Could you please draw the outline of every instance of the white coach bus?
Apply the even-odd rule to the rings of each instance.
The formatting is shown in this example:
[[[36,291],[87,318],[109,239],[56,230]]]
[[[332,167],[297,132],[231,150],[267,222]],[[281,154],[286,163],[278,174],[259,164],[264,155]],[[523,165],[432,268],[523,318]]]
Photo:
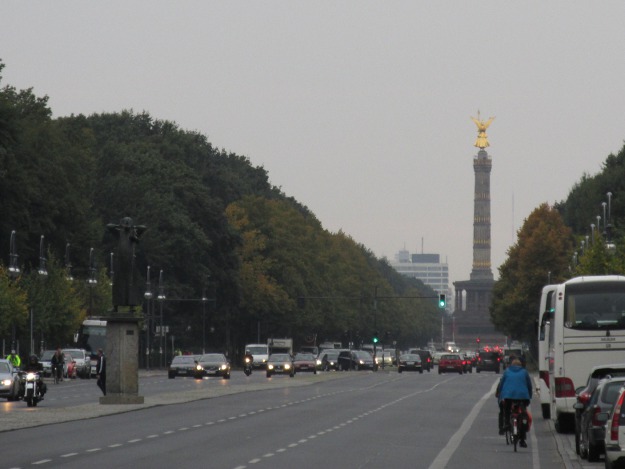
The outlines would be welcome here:
[[[554,295],[557,285],[546,285],[542,290],[538,320],[538,356],[539,380],[539,390],[541,405],[542,415],[544,419],[550,419],[551,394],[549,382],[549,336],[550,326],[554,309]]]
[[[576,401],[576,389],[584,386],[591,368],[597,365],[625,362],[625,276],[610,275],[577,277],[556,286],[554,293],[555,301],[548,334],[548,355],[549,371],[548,382],[551,393],[550,415],[558,432],[566,432],[574,428],[574,405]]]

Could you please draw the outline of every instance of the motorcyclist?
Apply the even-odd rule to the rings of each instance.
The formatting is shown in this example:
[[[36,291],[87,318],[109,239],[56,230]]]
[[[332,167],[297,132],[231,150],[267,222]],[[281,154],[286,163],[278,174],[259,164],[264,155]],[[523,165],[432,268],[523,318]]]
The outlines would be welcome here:
[[[525,405],[525,411],[528,415],[528,431],[531,425],[531,415],[528,408],[532,396],[533,388],[531,377],[527,371],[522,365],[521,360],[515,357],[511,361],[511,365],[507,368],[502,377],[498,386],[497,395],[500,405],[499,428],[499,433],[503,434],[505,427],[509,421],[510,417],[510,411],[513,400],[523,401]],[[521,432],[519,436],[519,445],[524,448],[527,447],[525,429],[521,427]]]
[[[41,373],[43,369],[43,365],[39,361],[38,357],[33,354],[29,358],[22,368],[22,376],[29,372],[33,372],[38,373],[38,386],[41,394],[41,398],[43,401],[43,397],[47,391],[47,387],[42,378]],[[25,378],[20,381],[20,396],[23,397],[25,393]]]
[[[251,369],[253,362],[253,356],[250,350],[246,350],[245,352],[244,361],[245,364],[249,363],[249,365]],[[249,362],[248,361],[249,359]]]
[[[19,356],[13,348],[11,351],[11,353],[5,358],[11,362],[14,368],[19,368],[21,365],[21,360]]]

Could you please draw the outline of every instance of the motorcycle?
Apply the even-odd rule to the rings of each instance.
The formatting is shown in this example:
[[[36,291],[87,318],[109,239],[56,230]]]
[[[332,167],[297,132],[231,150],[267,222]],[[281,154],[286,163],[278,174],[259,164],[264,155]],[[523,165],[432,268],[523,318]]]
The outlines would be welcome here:
[[[26,372],[22,374],[22,378],[25,384],[24,389],[24,393],[23,398],[27,403],[27,407],[35,407],[43,398],[41,386],[41,379],[39,373],[35,372]]]
[[[245,358],[245,363],[244,368],[243,370],[246,376],[250,376],[252,372],[252,359],[248,357]]]

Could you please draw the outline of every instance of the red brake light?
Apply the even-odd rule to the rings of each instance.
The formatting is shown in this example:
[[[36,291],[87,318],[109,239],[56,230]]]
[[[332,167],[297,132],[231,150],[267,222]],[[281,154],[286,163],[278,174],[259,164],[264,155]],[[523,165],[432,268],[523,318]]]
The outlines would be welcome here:
[[[615,407],[613,410],[613,417],[610,430],[610,439],[614,441],[618,441],[618,430],[620,423],[621,409],[624,401],[625,393],[621,392]]]
[[[576,397],[575,393],[575,389],[573,383],[571,379],[566,377],[561,378],[555,378],[555,396],[559,398]]]
[[[594,406],[594,409],[592,415],[592,425],[595,426],[602,426],[605,424],[600,422],[597,419],[597,415],[602,411],[600,407],[598,406]]]
[[[590,400],[591,396],[591,394],[586,391],[585,391],[581,393],[580,393],[577,398],[578,402],[586,406]]]

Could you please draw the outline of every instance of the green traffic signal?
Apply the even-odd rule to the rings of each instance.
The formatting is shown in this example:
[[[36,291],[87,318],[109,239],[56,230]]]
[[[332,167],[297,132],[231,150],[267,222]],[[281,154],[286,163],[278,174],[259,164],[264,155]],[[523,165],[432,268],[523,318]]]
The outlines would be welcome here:
[[[379,342],[379,336],[378,332],[375,332],[373,337],[372,340],[373,343],[376,344]]]
[[[444,294],[439,294],[439,308],[446,308],[446,295]]]

